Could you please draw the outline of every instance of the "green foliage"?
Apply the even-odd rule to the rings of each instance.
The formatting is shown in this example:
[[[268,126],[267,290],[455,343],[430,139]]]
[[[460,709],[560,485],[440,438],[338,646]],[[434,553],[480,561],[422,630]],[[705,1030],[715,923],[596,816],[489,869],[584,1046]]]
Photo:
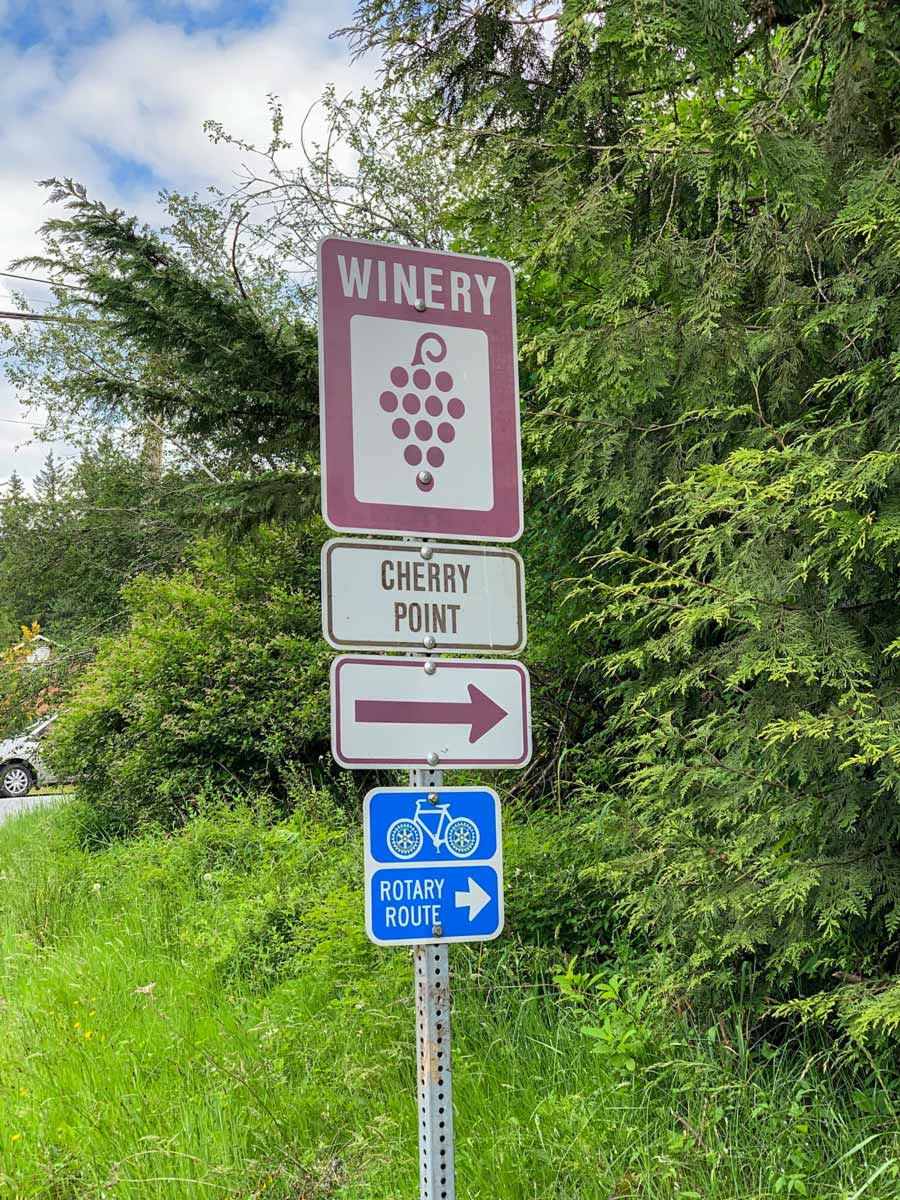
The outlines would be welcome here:
[[[593,1054],[602,1058],[611,1069],[629,1073],[636,1071],[639,1062],[649,1062],[653,1053],[659,1053],[660,1014],[653,993],[644,986],[637,985],[613,966],[593,973],[576,970],[577,955],[554,980],[562,995],[581,1012],[587,1014],[580,1031],[593,1042]]]
[[[507,928],[523,941],[560,951],[582,951],[592,958],[607,957],[624,924],[614,910],[614,894],[593,872],[599,851],[584,812],[560,811],[540,806],[521,822],[512,819],[516,809],[510,804],[504,805],[506,871],[509,884],[505,910]]]
[[[864,1030],[894,1028],[900,892],[898,844],[897,579],[898,438],[900,9],[872,0],[768,4],[570,3],[529,12],[507,2],[426,4],[413,0],[373,0],[360,5],[354,44],[383,52],[389,77],[421,89],[420,126],[462,156],[469,195],[456,212],[457,246],[501,253],[518,267],[527,461],[532,483],[591,526],[573,596],[582,683],[591,682],[602,723],[584,724],[566,775],[594,813],[595,878],[614,891],[634,930],[669,956],[671,990],[727,989],[736,972],[752,969],[756,995],[798,1002],[797,1012]]]
[[[37,621],[50,638],[69,647],[113,628],[121,610],[120,588],[137,574],[161,573],[179,564],[185,541],[195,523],[191,478],[174,471],[155,477],[140,461],[107,438],[100,438],[94,447],[84,452],[67,471],[59,467],[51,455],[34,482],[33,495],[14,487],[0,503],[0,604],[15,627]]]
[[[35,622],[29,626],[20,626],[18,639],[0,654],[0,739],[18,735],[37,720],[52,711],[62,690],[61,683],[72,671],[47,663],[37,664],[28,662],[29,655],[35,647],[40,627]]]
[[[364,939],[358,890],[332,906],[336,880],[359,878],[359,827],[307,790],[288,820],[275,825],[265,804],[209,808],[176,834],[153,833],[91,853],[72,847],[66,813],[28,814],[0,830],[0,1193],[59,1200],[126,1190],[164,1200],[193,1200],[198,1194],[386,1200],[415,1193],[417,1177],[412,969],[407,954],[374,948]],[[459,1187],[473,1200],[606,1200],[611,1196],[667,1200],[743,1200],[806,1195],[824,1200],[892,1200],[897,1191],[900,1123],[893,1075],[836,1078],[809,1046],[747,1042],[744,1024],[723,1020],[699,1029],[659,1009],[625,963],[582,981],[577,963],[559,974],[563,989],[536,975],[530,950],[508,936],[488,950],[452,948],[454,1089]],[[280,908],[291,913],[277,938],[253,914]],[[514,829],[510,868],[521,866],[519,829]]]
[[[131,839],[93,862],[94,879],[108,899],[116,902],[124,879],[123,903],[130,903],[131,891],[137,885],[161,911],[190,913],[190,919],[177,930],[177,940],[184,952],[204,962],[215,985],[260,994],[327,961],[329,972],[342,973],[348,980],[371,969],[375,954],[358,920],[362,907],[362,881],[356,868],[359,851],[356,822],[323,794],[298,787],[291,792],[294,814],[286,821],[277,821],[277,809],[270,797],[243,798],[227,809],[221,802],[203,803],[178,836]],[[77,842],[83,839],[82,811],[76,803],[62,818],[66,830]]]
[[[149,822],[178,823],[196,809],[202,795],[224,790],[236,797],[262,787],[285,800],[293,780],[320,778],[329,773],[327,668],[330,656],[320,637],[318,558],[321,535],[318,525],[292,532],[263,528],[256,540],[229,547],[220,538],[202,542],[194,551],[193,568],[166,578],[139,578],[125,588],[124,597],[130,616],[129,627],[120,638],[105,641],[53,737],[60,769],[79,778],[78,793],[87,808],[85,836],[92,838],[134,831]]]
[[[158,235],[118,210],[89,199],[83,187],[71,180],[46,180],[52,202],[65,204],[68,216],[51,218],[42,228],[48,252],[19,264],[71,276],[85,294],[68,297],[73,317],[90,320],[97,311],[108,326],[108,339],[134,348],[137,370],[112,371],[85,358],[64,376],[65,394],[100,413],[150,416],[161,421],[192,444],[209,443],[226,453],[267,456],[274,462],[296,462],[314,446],[317,435],[316,335],[308,323],[290,319],[271,304],[262,315],[238,275],[229,273],[224,261],[202,270],[176,238]]]
[[[885,452],[844,459],[815,452],[823,440],[813,435],[778,451],[733,453],[720,468],[699,468],[662,494],[656,527],[657,559],[618,551],[603,559],[629,575],[627,584],[591,584],[602,606],[595,620],[631,633],[605,663],[619,680],[618,755],[629,843],[608,871],[625,885],[633,918],[642,929],[652,921],[663,938],[678,936],[688,975],[723,977],[745,956],[762,956],[769,983],[806,988],[832,976],[866,978],[890,970],[896,950],[898,885],[895,666],[896,562],[890,530],[897,464]]]

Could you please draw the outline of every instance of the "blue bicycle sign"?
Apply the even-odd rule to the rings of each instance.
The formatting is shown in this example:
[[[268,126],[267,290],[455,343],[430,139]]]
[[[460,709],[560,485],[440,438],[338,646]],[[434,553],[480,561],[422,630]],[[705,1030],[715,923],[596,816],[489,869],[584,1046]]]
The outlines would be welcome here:
[[[503,927],[503,879],[499,797],[490,789],[473,787],[399,788],[374,789],[364,798],[363,815],[366,885],[366,930],[371,940],[380,945],[413,945],[440,942],[486,941],[497,936]]]
[[[437,852],[443,847],[456,858],[467,858],[474,854],[480,842],[479,828],[474,821],[464,816],[452,817],[448,803],[432,803],[428,799],[418,798],[414,816],[398,818],[388,827],[386,835],[387,844],[392,854],[398,859],[407,860],[414,858],[420,850],[427,836]]]

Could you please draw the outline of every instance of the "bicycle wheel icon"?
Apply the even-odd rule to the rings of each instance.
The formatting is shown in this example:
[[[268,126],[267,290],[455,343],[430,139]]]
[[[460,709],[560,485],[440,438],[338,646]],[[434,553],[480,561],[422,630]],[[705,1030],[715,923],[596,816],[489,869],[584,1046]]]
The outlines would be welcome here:
[[[408,818],[400,818],[391,824],[387,831],[386,838],[389,849],[397,858],[408,859],[414,857],[421,847],[423,838],[421,830],[415,822]]]
[[[459,859],[471,856],[478,847],[480,836],[478,828],[473,821],[465,817],[451,819],[446,828],[445,843],[449,852]]]

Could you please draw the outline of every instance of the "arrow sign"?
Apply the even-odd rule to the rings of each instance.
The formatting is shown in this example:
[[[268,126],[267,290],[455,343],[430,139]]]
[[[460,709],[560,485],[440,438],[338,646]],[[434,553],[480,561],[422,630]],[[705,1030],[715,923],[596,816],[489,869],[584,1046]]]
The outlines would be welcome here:
[[[524,767],[531,757],[529,678],[525,667],[517,662],[471,660],[392,658],[341,656],[332,663],[332,751],[337,762],[346,767]]]
[[[478,885],[476,881],[468,876],[467,881],[467,890],[463,892],[457,891],[455,895],[455,904],[456,908],[469,907],[469,921],[474,920],[491,899],[491,895]]]
[[[495,703],[479,688],[473,684],[468,684],[469,701],[460,703],[448,702],[390,701],[358,700],[355,706],[356,721],[363,723],[460,725],[470,725],[469,743],[473,744],[478,741],[508,715],[507,710]]]

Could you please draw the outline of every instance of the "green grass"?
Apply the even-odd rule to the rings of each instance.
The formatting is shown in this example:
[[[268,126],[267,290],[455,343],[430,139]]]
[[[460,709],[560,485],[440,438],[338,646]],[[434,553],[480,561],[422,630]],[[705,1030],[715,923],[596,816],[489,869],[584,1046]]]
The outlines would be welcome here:
[[[274,828],[249,813],[203,817],[178,837],[156,837],[90,854],[72,848],[65,811],[44,811],[15,818],[0,829],[0,1198],[258,1197],[396,1200],[417,1197],[411,964],[405,951],[376,951],[360,931],[359,849],[352,823],[298,818]],[[710,1200],[792,1197],[886,1200],[900,1195],[900,1124],[889,1081],[860,1084],[837,1078],[797,1047],[747,1046],[730,1020],[698,1031],[658,1012],[625,977],[595,985],[582,1005],[564,997],[543,968],[556,954],[529,948],[512,936],[480,950],[453,949],[458,1195],[466,1200],[613,1200],[619,1198]],[[541,831],[514,827],[508,842],[511,888],[532,869]]]

